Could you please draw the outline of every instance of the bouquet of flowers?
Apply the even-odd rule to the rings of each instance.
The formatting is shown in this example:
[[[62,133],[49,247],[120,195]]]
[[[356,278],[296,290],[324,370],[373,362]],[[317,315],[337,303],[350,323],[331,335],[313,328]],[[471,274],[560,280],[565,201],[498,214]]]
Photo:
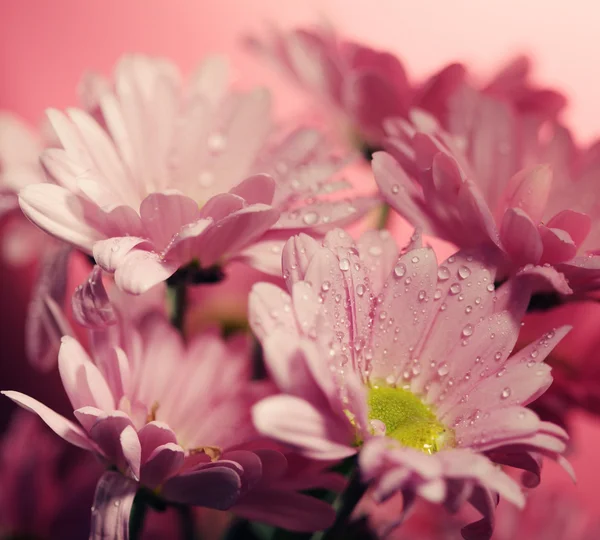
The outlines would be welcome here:
[[[310,109],[293,119],[275,113],[270,91],[231,83],[229,62],[217,56],[202,59],[193,74],[184,74],[169,60],[141,55],[122,56],[110,77],[89,73],[81,78],[79,107],[51,111],[38,133],[6,110],[0,117],[0,191],[3,255],[8,264],[39,260],[37,282],[28,310],[25,348],[33,369],[59,373],[60,387],[46,392],[49,406],[16,388],[2,388],[4,396],[34,414],[16,413],[1,440],[0,533],[3,538],[117,539],[336,540],[355,538],[442,539],[590,539],[600,537],[600,526],[564,493],[538,490],[544,461],[552,460],[574,477],[568,458],[571,410],[600,413],[600,364],[593,361],[595,342],[585,314],[600,290],[600,156],[597,145],[581,148],[559,118],[565,97],[530,80],[528,59],[519,56],[482,85],[463,64],[447,65],[423,80],[410,80],[398,57],[339,36],[329,26],[280,31],[247,40],[258,61],[268,61],[306,94]]]

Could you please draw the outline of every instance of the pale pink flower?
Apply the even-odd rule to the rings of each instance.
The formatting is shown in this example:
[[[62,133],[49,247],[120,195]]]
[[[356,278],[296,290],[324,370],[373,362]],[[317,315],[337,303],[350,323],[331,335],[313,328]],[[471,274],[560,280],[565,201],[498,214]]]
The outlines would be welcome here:
[[[401,255],[387,232],[368,232],[355,244],[345,231],[334,230],[321,243],[303,234],[292,238],[283,250],[283,270],[290,294],[271,284],[257,284],[250,296],[250,324],[262,343],[269,372],[283,393],[263,400],[254,407],[253,418],[258,430],[315,459],[340,459],[358,453],[362,478],[373,485],[375,496],[380,500],[402,491],[408,506],[416,495],[454,509],[468,498],[485,518],[465,530],[465,535],[489,537],[496,494],[519,506],[525,502],[518,484],[496,466],[499,462],[527,470],[527,485],[534,484],[539,473],[538,452],[562,462],[568,436],[561,428],[541,420],[524,406],[539,397],[551,384],[550,368],[542,362],[567,331],[566,327],[553,331],[510,357],[530,295],[523,281],[511,281],[495,291],[493,269],[483,265],[476,252],[461,252],[439,265],[431,248],[414,248]]]
[[[384,134],[383,125],[385,118],[406,115],[415,104],[433,111],[444,107],[448,95],[464,78],[464,68],[457,64],[450,64],[422,83],[410,83],[401,61],[391,53],[374,49],[362,44],[340,38],[330,27],[299,28],[286,33],[272,28],[271,39],[264,42],[258,39],[251,39],[252,47],[271,60],[288,74],[294,82],[314,95],[325,115],[329,117],[352,146],[358,146],[362,151],[380,147]]]
[[[563,192],[564,180],[558,177],[560,186],[553,188],[553,170],[547,165],[533,165],[514,173],[510,163],[495,163],[486,153],[495,149],[501,154],[502,144],[497,139],[490,141],[501,134],[500,123],[511,112],[501,103],[481,96],[481,107],[488,112],[479,123],[481,133],[466,146],[471,153],[471,160],[460,149],[467,143],[443,131],[433,117],[417,111],[412,116],[412,124],[400,119],[387,121],[388,135],[387,149],[393,154],[380,153],[375,155],[373,163],[375,178],[384,197],[390,205],[413,224],[462,248],[480,247],[487,250],[493,264],[499,266],[498,278],[503,279],[516,274],[531,274],[538,277],[539,289],[563,294],[582,293],[596,288],[600,282],[600,258],[590,253],[586,238],[592,227],[591,216],[581,211],[565,197],[559,205],[557,197]],[[480,176],[471,169],[471,163],[480,157],[494,173]],[[480,163],[476,163],[477,172],[483,169]],[[578,189],[578,184],[572,184],[572,189]]]
[[[257,501],[281,493],[280,505],[263,510],[263,514],[299,530],[313,530],[328,526],[336,515],[330,506],[297,492],[305,486],[287,484],[286,479],[292,472],[287,463],[293,456],[281,453],[272,443],[262,442],[251,423],[250,408],[256,400],[271,393],[270,383],[251,381],[253,364],[250,345],[246,335],[239,335],[225,342],[215,331],[194,335],[187,344],[146,295],[118,303],[112,302],[103,285],[98,266],[74,297],[75,317],[93,329],[90,336],[91,356],[72,336],[63,337],[59,355],[59,372],[78,424],[58,414],[29,396],[13,391],[3,393],[23,407],[36,413],[59,435],[72,444],[91,451],[119,472],[107,471],[98,485],[92,518],[92,539],[126,529],[134,496],[139,486],[152,490],[169,503],[188,504],[221,509],[231,508],[240,499],[240,514],[256,511],[253,496],[245,497],[253,487],[257,489]],[[303,480],[310,487],[321,487],[333,481],[323,466],[306,464]]]
[[[84,538],[89,529],[89,508],[93,502],[94,485],[101,473],[101,469],[88,454],[79,455],[77,450],[52,436],[39,419],[19,410],[13,414],[10,424],[3,434],[0,449],[0,534],[5,538]]]
[[[246,92],[229,92],[227,64],[216,58],[207,59],[185,85],[177,68],[165,60],[126,55],[115,69],[114,91],[105,91],[98,95],[102,124],[86,112],[72,108],[66,114],[52,110],[47,115],[64,149],[46,150],[42,160],[55,183],[29,186],[20,192],[21,208],[30,219],[51,234],[93,255],[100,266],[114,274],[117,285],[128,292],[141,293],[172,275],[178,269],[191,263],[204,269],[238,258],[273,274],[279,270],[280,248],[293,231],[308,230],[316,234],[359,218],[372,199],[330,199],[328,194],[350,186],[333,178],[343,161],[326,153],[321,135],[311,129],[298,129],[284,135],[274,129],[269,93],[261,88]]]

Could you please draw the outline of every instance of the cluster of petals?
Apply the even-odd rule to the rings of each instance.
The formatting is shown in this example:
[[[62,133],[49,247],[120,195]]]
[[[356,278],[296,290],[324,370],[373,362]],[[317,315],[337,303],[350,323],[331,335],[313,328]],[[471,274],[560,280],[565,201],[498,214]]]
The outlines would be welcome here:
[[[513,540],[517,538],[527,538],[533,540],[593,540],[600,535],[600,523],[592,513],[587,511],[575,497],[556,488],[543,487],[527,493],[527,505],[522,511],[510,505],[498,506],[496,526],[492,540]],[[436,507],[428,502],[415,505],[410,518],[398,532],[390,535],[390,540],[462,540],[461,528],[467,522],[464,512],[453,515],[436,512]],[[379,517],[380,526],[391,519],[396,509],[390,507],[386,514]]]
[[[491,111],[479,113],[481,132],[471,140],[476,148],[466,147],[479,161],[487,159],[486,168],[477,162],[477,171],[494,171],[494,174],[479,174],[472,169],[472,160],[462,148],[466,139],[454,136],[444,131],[435,119],[421,111],[414,111],[409,122],[402,119],[393,119],[386,122],[388,133],[385,152],[375,154],[373,162],[374,175],[384,198],[393,208],[415,225],[462,248],[478,247],[487,251],[491,264],[497,266],[500,280],[519,273],[536,276],[539,290],[556,291],[561,294],[584,293],[599,286],[600,261],[586,241],[591,230],[593,216],[579,210],[579,204],[571,206],[563,195],[567,189],[576,190],[581,198],[589,182],[574,182],[569,178],[554,175],[549,164],[531,165],[515,172],[508,164],[497,164],[486,152],[502,146],[494,137],[502,130],[500,120],[490,119]],[[484,96],[477,103],[484,109],[490,108],[501,117],[510,112],[502,104]]]
[[[59,353],[59,371],[63,385],[72,405],[77,423],[65,418],[31,397],[11,390],[3,393],[21,406],[37,414],[51,429],[68,442],[92,452],[110,467],[98,484],[92,519],[92,538],[102,538],[127,528],[133,497],[140,486],[153,491],[168,502],[226,509],[239,502],[238,514],[273,516],[273,522],[292,529],[311,530],[326,527],[335,515],[331,506],[298,492],[310,488],[340,486],[340,480],[320,466],[289,456],[258,436],[250,420],[250,409],[255,400],[270,394],[269,382],[251,381],[252,359],[248,340],[242,336],[225,341],[215,332],[198,333],[187,345],[161,312],[148,310],[134,325],[119,304],[109,305],[96,269],[91,279],[75,296],[76,317],[93,328],[90,335],[91,354],[72,336],[63,337]],[[279,506],[256,508],[255,502],[279,497]],[[121,319],[129,321],[125,326],[115,323]],[[244,498],[253,489],[253,498]],[[101,312],[94,318],[93,310]]]
[[[313,94],[329,114],[333,111],[335,120],[352,143],[376,148],[380,146],[384,133],[383,125],[386,118],[406,115],[411,107],[416,105],[437,112],[446,102],[447,96],[464,77],[464,68],[456,63],[447,66],[421,84],[411,84],[400,60],[392,54],[340,38],[330,27],[301,28],[288,32],[273,30],[270,41],[252,39],[252,46],[279,66],[297,84]]]
[[[219,58],[208,58],[185,85],[176,67],[165,60],[128,55],[117,64],[113,84],[91,84],[87,92],[95,92],[96,108],[89,112],[73,108],[66,113],[50,110],[47,116],[63,148],[46,150],[41,159],[53,182],[27,186],[19,195],[21,209],[34,223],[53,235],[93,255],[100,266],[115,275],[117,286],[132,293],[141,293],[172,275],[177,269],[192,262],[207,268],[237,257],[265,271],[276,272],[283,242],[294,232],[311,229],[315,234],[358,218],[371,203],[370,199],[331,199],[330,193],[349,187],[345,181],[332,179],[342,161],[324,151],[320,134],[310,129],[297,129],[282,135],[274,130],[269,93],[261,88],[244,93],[228,91],[228,65]]]
[[[542,362],[569,328],[556,329],[511,356],[530,295],[523,281],[510,281],[496,290],[494,270],[484,264],[475,252],[460,252],[439,265],[431,248],[418,247],[419,239],[401,256],[388,232],[366,232],[356,244],[346,232],[334,229],[320,242],[305,235],[295,236],[284,246],[283,271],[289,293],[271,284],[256,284],[250,298],[250,324],[262,343],[269,372],[282,393],[265,398],[254,407],[253,418],[258,430],[315,459],[342,459],[360,451],[359,464],[363,480],[373,485],[376,498],[382,501],[400,491],[409,505],[416,495],[454,509],[468,499],[485,517],[464,530],[468,537],[490,537],[497,494],[520,507],[525,499],[517,483],[497,467],[497,463],[525,469],[524,480],[531,486],[539,481],[539,454],[561,461],[568,435],[559,427],[539,419],[526,405],[541,395],[551,384],[550,368]],[[407,390],[433,411],[449,434],[438,450],[430,455],[385,436],[385,423],[369,417],[368,389],[380,385]]]

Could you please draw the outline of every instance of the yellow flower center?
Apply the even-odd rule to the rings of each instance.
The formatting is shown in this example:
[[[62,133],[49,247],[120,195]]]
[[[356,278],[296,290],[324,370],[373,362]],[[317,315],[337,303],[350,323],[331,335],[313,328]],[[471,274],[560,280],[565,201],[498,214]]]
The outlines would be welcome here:
[[[403,445],[432,454],[444,447],[453,437],[453,432],[439,421],[433,411],[415,395],[406,389],[375,385],[370,388],[368,395],[369,415],[370,420],[379,420],[385,425],[386,435],[398,441]]]

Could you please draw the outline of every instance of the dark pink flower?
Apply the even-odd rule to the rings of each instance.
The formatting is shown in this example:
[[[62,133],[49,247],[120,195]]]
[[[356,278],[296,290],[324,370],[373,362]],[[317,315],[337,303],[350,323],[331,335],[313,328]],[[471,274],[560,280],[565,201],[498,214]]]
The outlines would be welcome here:
[[[493,263],[499,267],[498,278],[503,279],[514,274],[529,274],[536,277],[542,290],[555,290],[562,294],[583,293],[597,287],[600,282],[600,259],[591,252],[587,238],[592,228],[594,214],[585,214],[564,195],[567,181],[564,177],[553,178],[553,170],[547,165],[533,165],[516,172],[512,163],[492,161],[492,156],[502,153],[502,126],[510,112],[502,103],[481,95],[480,100],[482,111],[478,117],[480,133],[468,143],[444,131],[433,118],[421,112],[412,114],[412,124],[400,119],[388,121],[388,150],[393,154],[379,153],[374,156],[373,170],[382,194],[389,204],[413,224],[462,248],[480,247],[487,250]],[[570,189],[584,199],[588,184],[570,182]],[[509,134],[507,149],[517,144]]]
[[[293,237],[283,251],[283,269],[289,293],[269,284],[256,284],[250,298],[250,324],[262,343],[268,368],[283,394],[266,398],[254,406],[253,417],[258,430],[315,459],[340,459],[360,452],[359,463],[363,479],[373,485],[375,497],[381,501],[400,491],[409,503],[416,495],[454,509],[468,499],[485,517],[465,531],[489,537],[497,494],[520,507],[525,501],[518,484],[497,467],[497,463],[509,464],[539,476],[539,453],[561,461],[568,437],[560,427],[542,421],[525,406],[544,392],[551,383],[550,368],[542,362],[567,331],[566,326],[551,332],[510,357],[529,297],[523,281],[510,281],[496,291],[494,269],[483,264],[476,251],[459,253],[438,266],[431,248],[414,247],[401,255],[387,232],[368,232],[355,244],[345,231],[334,230],[321,243],[304,235]]]

